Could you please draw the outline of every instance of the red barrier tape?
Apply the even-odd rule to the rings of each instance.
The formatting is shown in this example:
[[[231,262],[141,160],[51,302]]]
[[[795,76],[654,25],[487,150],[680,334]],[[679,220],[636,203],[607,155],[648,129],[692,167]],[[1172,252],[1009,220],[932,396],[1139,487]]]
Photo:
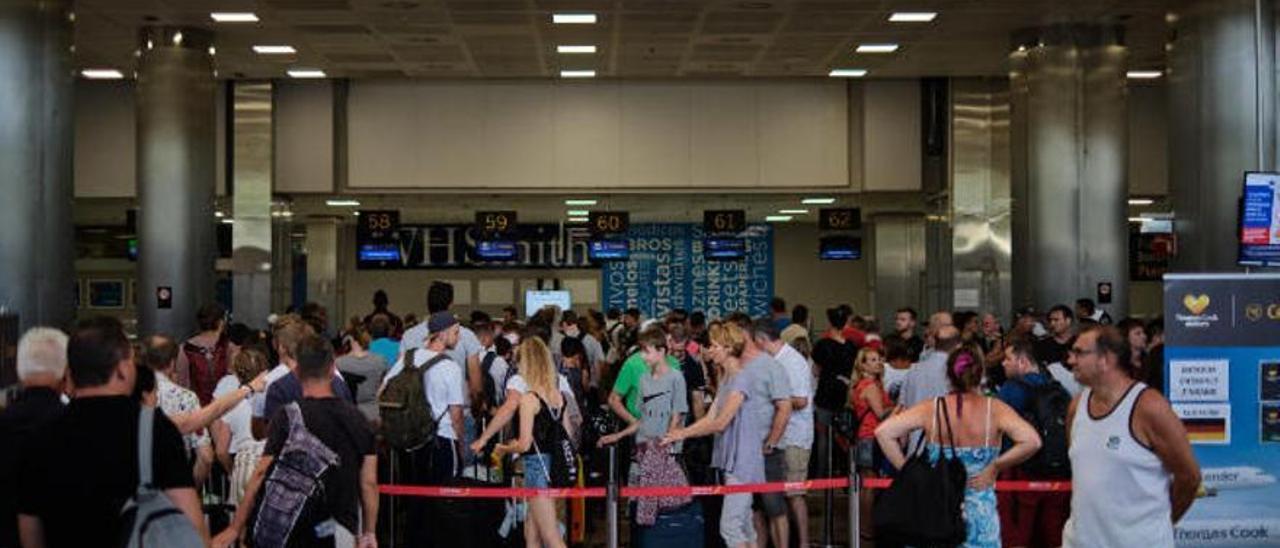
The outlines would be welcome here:
[[[553,498],[602,498],[607,495],[604,487],[552,489],[492,487],[454,487],[395,485],[383,485],[378,488],[382,494],[397,496],[410,496],[444,498],[524,498],[538,496]],[[739,485],[626,487],[621,488],[620,495],[626,498],[722,495],[740,493],[768,493],[789,491],[841,489],[849,486],[849,478],[829,478],[797,482],[779,482]],[[1019,492],[1070,492],[1072,483],[1061,481],[997,481],[996,491]],[[863,480],[862,487],[869,489],[883,489],[889,487],[893,480],[886,478],[869,478]]]

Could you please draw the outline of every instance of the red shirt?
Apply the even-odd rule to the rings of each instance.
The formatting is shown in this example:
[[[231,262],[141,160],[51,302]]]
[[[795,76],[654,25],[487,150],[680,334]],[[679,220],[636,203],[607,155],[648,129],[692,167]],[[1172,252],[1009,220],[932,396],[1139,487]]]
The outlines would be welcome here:
[[[855,415],[859,420],[859,426],[857,434],[857,440],[874,438],[874,432],[880,423],[880,419],[875,413],[868,402],[861,396],[868,388],[879,391],[886,408],[894,405],[879,379],[865,378],[858,381],[851,390],[850,399]]]
[[[866,342],[866,334],[860,330],[851,326],[847,326],[842,329],[842,334],[845,339],[850,341],[860,348],[864,346]]]

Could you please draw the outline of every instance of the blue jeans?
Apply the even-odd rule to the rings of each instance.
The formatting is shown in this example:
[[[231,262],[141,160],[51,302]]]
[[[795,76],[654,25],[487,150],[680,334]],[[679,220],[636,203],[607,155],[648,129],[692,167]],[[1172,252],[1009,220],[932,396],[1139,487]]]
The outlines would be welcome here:
[[[551,464],[549,455],[542,454],[523,455],[522,460],[524,467],[524,486],[531,488],[549,488],[549,477]]]

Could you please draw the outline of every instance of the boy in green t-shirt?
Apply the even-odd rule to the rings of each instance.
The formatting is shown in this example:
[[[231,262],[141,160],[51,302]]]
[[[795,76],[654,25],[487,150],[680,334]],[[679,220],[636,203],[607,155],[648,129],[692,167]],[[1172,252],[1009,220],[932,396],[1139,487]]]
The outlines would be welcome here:
[[[645,333],[655,333],[657,338],[651,338],[658,343],[650,343],[650,347],[660,347],[665,350],[665,333],[660,326],[654,325],[647,329],[639,336],[640,349],[625,360],[620,370],[608,400],[610,408],[619,417],[628,424],[641,417],[640,400],[640,383],[642,376],[650,371],[644,360]],[[665,358],[671,368],[678,372],[681,370],[679,361],[667,354]]]

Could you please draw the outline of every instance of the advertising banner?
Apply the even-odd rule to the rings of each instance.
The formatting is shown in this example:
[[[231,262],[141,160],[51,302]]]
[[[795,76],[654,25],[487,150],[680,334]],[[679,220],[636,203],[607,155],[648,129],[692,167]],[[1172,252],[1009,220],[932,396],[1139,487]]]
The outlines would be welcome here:
[[[744,311],[754,316],[766,315],[773,292],[773,269],[772,228],[766,225],[750,225],[743,235],[746,244],[745,258],[738,260],[708,260],[704,251],[704,226],[695,224],[648,224],[631,226],[626,236],[630,243],[630,260],[605,263],[602,269],[604,308],[637,308],[647,317],[657,317],[673,309],[702,310],[711,318],[724,316],[735,311]]]
[[[1280,404],[1280,276],[1235,274],[1173,275],[1164,276],[1166,393],[1185,426],[1203,472],[1203,493],[1174,531],[1179,546],[1280,546]]]

